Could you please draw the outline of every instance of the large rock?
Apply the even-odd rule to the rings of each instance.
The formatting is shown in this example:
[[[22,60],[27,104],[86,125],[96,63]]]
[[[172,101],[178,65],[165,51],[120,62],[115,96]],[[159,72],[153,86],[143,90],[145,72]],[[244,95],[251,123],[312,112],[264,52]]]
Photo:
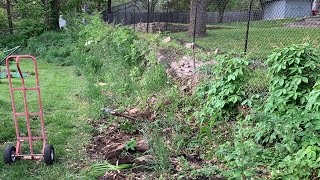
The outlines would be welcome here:
[[[162,42],[165,43],[171,42],[172,40],[170,36],[164,39],[163,40]]]
[[[122,152],[125,148],[125,144],[119,144],[115,149],[110,151],[106,152],[105,157],[105,159],[112,159],[118,157]]]
[[[150,147],[147,140],[143,139],[141,141],[140,139],[137,143],[136,150],[139,151],[144,152],[149,150],[150,148]]]

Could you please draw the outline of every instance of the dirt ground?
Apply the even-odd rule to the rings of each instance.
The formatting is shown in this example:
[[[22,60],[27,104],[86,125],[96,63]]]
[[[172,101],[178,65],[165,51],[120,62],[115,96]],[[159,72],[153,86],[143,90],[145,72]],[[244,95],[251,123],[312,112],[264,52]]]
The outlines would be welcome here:
[[[213,59],[209,61],[202,61],[198,59],[191,56],[186,55],[176,56],[172,56],[172,53],[170,49],[160,49],[157,54],[158,62],[161,63],[167,64],[167,75],[175,81],[180,85],[180,90],[186,92],[193,92],[194,88],[198,85],[200,81],[205,75],[198,70],[204,66],[209,65],[213,66],[218,63]],[[191,49],[192,47],[192,43],[179,40],[175,39],[179,43],[184,46]],[[194,45],[196,49],[200,49],[204,51],[209,51],[197,45]],[[169,42],[172,40],[171,36],[164,39],[164,42]],[[219,49],[217,49],[215,53],[219,53]]]
[[[290,28],[320,28],[320,15],[316,15],[318,16],[314,16],[301,19],[295,22],[290,23],[285,25],[285,27]]]

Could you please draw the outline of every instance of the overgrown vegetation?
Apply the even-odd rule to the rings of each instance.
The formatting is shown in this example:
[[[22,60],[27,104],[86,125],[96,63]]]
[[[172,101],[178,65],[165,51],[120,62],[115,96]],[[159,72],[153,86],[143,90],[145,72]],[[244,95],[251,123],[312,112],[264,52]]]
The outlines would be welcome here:
[[[311,105],[310,101],[314,103],[318,96],[314,94],[316,87],[315,82],[319,82],[318,71],[318,65],[320,61],[319,50],[314,48],[310,44],[296,45],[277,50],[269,56],[268,61],[270,72],[272,75],[269,94],[265,107],[252,107],[251,112],[245,119],[239,118],[234,129],[234,138],[219,147],[218,153],[222,161],[229,169],[225,175],[231,178],[269,178],[294,179],[311,179],[319,176],[319,148],[318,139],[319,133],[318,124],[320,123],[318,116],[320,112]]]
[[[78,80],[87,82],[81,84],[82,93],[76,97],[83,98],[90,104],[85,104],[90,109],[77,116],[75,109],[69,109],[68,105],[77,108],[78,104],[61,104],[55,101],[52,105],[48,99],[43,107],[56,112],[50,115],[48,129],[55,144],[63,143],[68,144],[64,138],[70,137],[68,129],[75,129],[72,135],[76,136],[79,127],[68,121],[77,122],[78,118],[91,118],[94,123],[101,123],[91,133],[95,134],[105,131],[114,124],[118,123],[120,132],[127,134],[137,133],[148,140],[149,150],[136,156],[151,155],[152,157],[142,171],[146,177],[183,179],[207,177],[233,179],[311,179],[319,177],[320,152],[319,143],[320,127],[319,110],[320,90],[319,67],[320,61],[319,48],[310,44],[294,45],[274,50],[264,65],[256,65],[256,60],[251,60],[248,56],[233,54],[225,54],[214,57],[218,65],[205,67],[208,74],[193,95],[181,92],[177,84],[167,77],[166,71],[167,63],[158,63],[157,52],[159,47],[169,49],[173,54],[188,55],[191,51],[175,42],[164,44],[160,43],[162,36],[158,34],[153,35],[137,34],[127,27],[106,25],[97,17],[87,17],[88,25],[83,26],[76,23],[64,32],[47,32],[27,40],[27,45],[23,51],[39,56],[42,65],[58,65],[71,67],[56,67],[78,75],[73,79],[64,82],[66,87],[70,83],[75,89]],[[63,160],[70,156],[74,157],[68,164],[77,163],[81,155],[73,155],[61,153],[68,145],[57,146],[62,157],[56,167],[55,175],[67,178],[75,174],[80,178],[94,178],[115,170],[125,174],[129,174],[142,167],[135,164],[115,164],[105,161],[101,163],[95,162],[89,167],[76,172],[69,168],[64,176]],[[125,120],[105,115],[100,110],[105,107],[116,108],[118,112],[125,112],[132,108],[144,109],[143,113],[150,113],[137,120]],[[124,153],[136,151],[139,143],[137,139],[131,138],[124,145]],[[1,131],[0,136],[6,141],[13,137],[9,132]],[[197,57],[206,60],[214,58],[202,51]],[[42,175],[51,168],[41,168],[41,173],[29,173],[30,176]],[[52,99],[55,93],[53,89],[45,95]],[[64,109],[72,111],[71,117],[65,117],[68,112],[59,112]],[[59,78],[52,74],[45,78],[49,80]],[[22,178],[25,171],[19,171],[15,175]],[[19,169],[30,163],[19,162]],[[4,165],[0,164],[5,170],[14,171]],[[80,144],[71,151],[81,150]],[[87,126],[81,125],[81,129],[90,130]],[[10,114],[6,113],[6,121],[10,119]],[[90,165],[92,161],[86,161],[83,165]],[[61,124],[65,128],[60,130]],[[76,138],[71,142],[77,142]]]

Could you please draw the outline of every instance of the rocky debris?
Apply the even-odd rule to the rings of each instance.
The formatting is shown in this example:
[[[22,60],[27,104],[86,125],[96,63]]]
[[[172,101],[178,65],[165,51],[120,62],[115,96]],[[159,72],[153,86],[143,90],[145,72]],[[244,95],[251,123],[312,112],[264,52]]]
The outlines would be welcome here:
[[[145,155],[140,157],[139,157],[135,159],[135,164],[140,165],[144,165],[149,162],[149,161],[153,159],[153,156],[151,155]]]
[[[143,32],[147,32],[147,31],[151,33],[155,33],[161,31],[159,32],[164,31],[165,31],[166,23],[164,22],[151,22],[153,23],[149,23],[149,27],[147,23],[140,23],[136,24],[135,28],[136,28],[137,31]],[[147,29],[148,27],[148,31]]]
[[[105,154],[104,158],[107,159],[111,159],[115,157],[118,157],[122,152],[125,148],[125,144],[119,144],[113,147],[114,149],[110,151],[106,151]],[[106,149],[113,149],[109,147],[111,146],[107,147],[106,145]],[[104,147],[103,149],[105,149]]]
[[[286,24],[285,25],[286,28],[320,28],[320,15],[316,15],[318,16],[313,16],[304,18],[299,20],[298,21]]]
[[[219,55],[221,53],[221,49],[219,48],[217,48],[214,52],[215,55]]]
[[[150,148],[150,147],[147,140],[146,139],[142,139],[137,142],[136,150],[139,151],[144,152],[149,150]]]
[[[166,62],[166,58],[162,53],[158,52],[157,55],[157,62],[160,63],[165,63]]]
[[[107,83],[100,82],[99,85],[100,86],[102,87],[108,85]]]
[[[108,171],[110,172],[106,172],[106,174],[102,177],[99,178],[99,180],[144,180],[148,178],[143,174],[145,174],[144,172],[136,173],[130,173],[130,175],[126,174],[121,171]]]
[[[194,64],[194,62],[193,58],[189,56],[183,56],[180,61],[175,61],[170,63],[169,68],[168,70],[167,68],[167,74],[168,74],[175,80],[179,82],[180,82],[180,90],[183,91],[187,92],[193,89],[198,84],[200,79],[203,75],[199,72],[195,72],[195,69],[199,68],[205,65],[215,65],[218,63],[214,60],[205,62],[196,60]]]
[[[133,115],[138,113],[140,110],[141,109],[136,108],[132,108],[134,109],[130,109],[129,112],[128,110],[129,114]]]
[[[170,32],[184,32],[188,31],[189,27],[188,25],[173,23],[159,22],[153,22],[149,23],[149,30],[148,32],[154,33],[161,32],[169,31]],[[147,23],[138,23],[135,25],[135,29],[138,31],[143,32],[147,32],[147,27]],[[207,28],[209,30],[227,28],[231,28],[229,27],[222,27],[214,25],[208,25]],[[134,27],[133,23],[132,25],[130,25],[128,26],[132,28]]]
[[[163,41],[163,43],[167,43],[172,41],[172,39],[169,35],[167,38],[163,39],[162,43]]]
[[[194,43],[185,43],[185,47],[191,49],[193,48]]]
[[[98,133],[96,133],[90,143],[90,144],[87,148],[87,152],[90,158],[95,159],[101,159],[108,160],[112,164],[116,164],[117,160],[119,164],[128,164],[133,163],[134,159],[135,159],[133,155],[135,152],[134,151],[123,154],[125,150],[126,144],[132,139],[136,139],[137,143],[136,150],[140,152],[144,152],[150,149],[149,148],[148,141],[143,138],[142,135],[137,132],[133,133],[128,133],[121,130],[120,129],[118,124],[113,124],[108,127],[102,130]]]

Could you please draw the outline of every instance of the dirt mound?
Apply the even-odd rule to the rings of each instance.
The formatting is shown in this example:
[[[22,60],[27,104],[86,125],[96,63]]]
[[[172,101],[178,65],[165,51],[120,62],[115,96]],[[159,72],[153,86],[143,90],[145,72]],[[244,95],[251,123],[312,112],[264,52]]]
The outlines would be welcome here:
[[[290,23],[285,25],[285,27],[290,28],[320,28],[320,15],[316,15],[318,16],[315,16],[304,18],[295,22]]]
[[[108,162],[114,165],[117,163],[120,164],[133,164],[135,157],[135,153],[148,151],[149,147],[148,142],[143,138],[142,134],[137,131],[130,133],[124,131],[120,129],[120,124],[115,123],[100,131],[94,135],[89,146],[87,148],[87,152],[90,158],[95,159],[101,159],[108,160]],[[126,147],[129,142],[134,139],[136,143],[135,151],[129,150]]]

